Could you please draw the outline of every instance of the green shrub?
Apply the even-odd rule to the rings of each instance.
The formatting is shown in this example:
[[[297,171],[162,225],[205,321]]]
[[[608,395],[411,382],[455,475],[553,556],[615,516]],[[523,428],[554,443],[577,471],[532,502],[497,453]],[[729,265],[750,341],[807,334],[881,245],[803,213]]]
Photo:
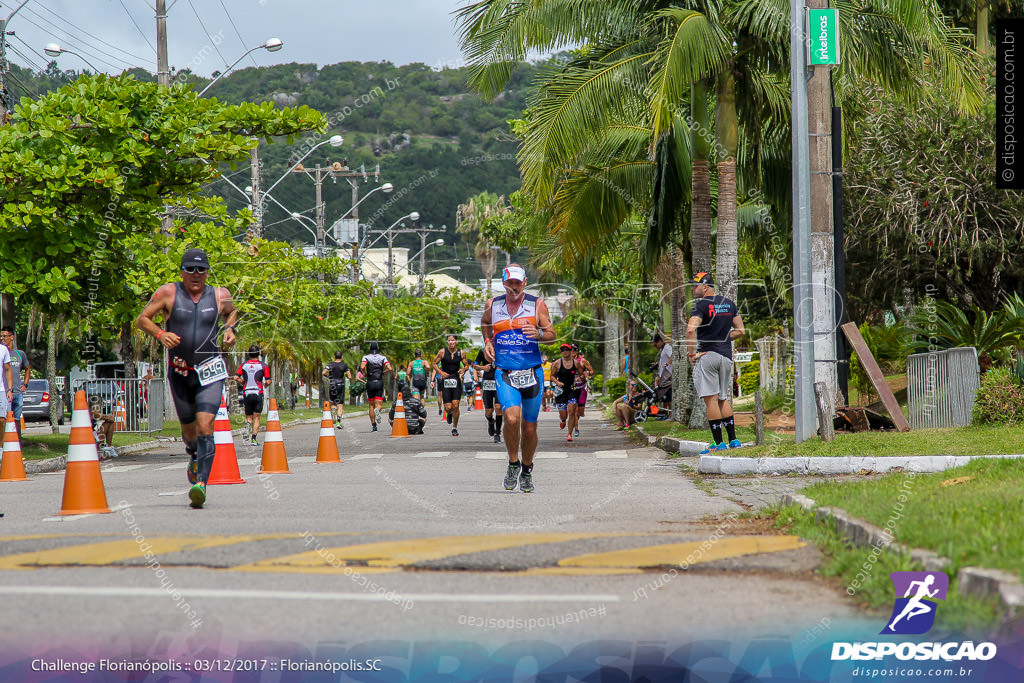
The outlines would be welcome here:
[[[602,390],[604,383],[604,379],[603,374],[595,374],[591,380],[591,385],[598,391]]]
[[[978,424],[1024,424],[1024,384],[1015,375],[1013,367],[998,367],[990,370],[983,376],[980,387],[977,393],[973,413],[973,421]]]
[[[607,395],[611,397],[618,397],[624,395],[626,392],[626,386],[627,378],[623,376],[624,377],[619,377],[608,380],[606,391]]]
[[[739,383],[741,391],[744,396],[754,393],[759,387],[759,371],[760,363],[758,359],[741,365],[741,373]]]

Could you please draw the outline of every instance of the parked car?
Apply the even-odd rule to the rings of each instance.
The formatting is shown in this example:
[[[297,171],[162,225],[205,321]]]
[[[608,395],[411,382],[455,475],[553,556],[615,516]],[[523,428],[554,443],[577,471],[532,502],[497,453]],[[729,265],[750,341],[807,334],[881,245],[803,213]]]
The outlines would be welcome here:
[[[59,391],[51,394],[48,379],[31,379],[24,393],[23,410],[23,416],[26,421],[37,420],[49,420],[49,414],[51,397],[58,402],[58,425],[62,425],[64,421],[64,404]]]

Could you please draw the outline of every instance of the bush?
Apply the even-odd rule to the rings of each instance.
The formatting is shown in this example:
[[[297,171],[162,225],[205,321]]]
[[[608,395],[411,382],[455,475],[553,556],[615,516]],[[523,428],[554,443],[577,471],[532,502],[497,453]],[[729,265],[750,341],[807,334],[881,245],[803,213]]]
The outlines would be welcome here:
[[[753,394],[759,387],[759,370],[760,364],[759,360],[754,360],[740,365],[741,371],[739,382],[740,389],[743,395]]]
[[[598,391],[603,390],[604,380],[603,374],[595,374],[590,381],[592,386]]]
[[[627,377],[621,377],[613,378],[607,381],[606,395],[610,397],[616,398],[625,394],[626,392],[626,387]]]
[[[1024,384],[1016,376],[1013,368],[1007,367],[992,368],[983,376],[980,387],[977,393],[973,413],[973,421],[978,424],[1024,424]]]

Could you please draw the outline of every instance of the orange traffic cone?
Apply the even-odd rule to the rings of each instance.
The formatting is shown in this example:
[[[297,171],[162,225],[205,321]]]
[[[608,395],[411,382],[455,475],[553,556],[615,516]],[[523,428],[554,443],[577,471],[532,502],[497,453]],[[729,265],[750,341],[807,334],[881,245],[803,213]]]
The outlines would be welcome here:
[[[115,426],[114,431],[124,431],[128,428],[126,422],[127,416],[124,404],[123,399],[119,399],[115,411]]]
[[[75,393],[70,436],[68,449],[61,511],[58,515],[95,514],[112,513],[107,504],[88,404],[84,390],[80,390]]]
[[[325,401],[323,410],[319,441],[318,445],[316,463],[341,462],[335,435],[335,430],[330,409],[330,404]]]
[[[286,453],[283,441],[276,399],[270,398],[269,403],[268,413],[261,465],[261,473],[290,473],[287,462]]]
[[[482,398],[482,394],[481,387],[477,386],[475,390],[475,397],[474,410],[483,410],[485,409]]]
[[[241,478],[231,432],[230,422],[225,401],[222,396],[222,401],[215,420],[214,433],[215,451],[213,463],[207,484],[211,485],[228,484],[242,484],[246,481]]]
[[[402,393],[399,392],[396,399],[394,420],[392,426],[391,438],[402,437],[409,437],[408,427],[405,415]]]
[[[26,424],[23,415],[20,419],[20,427],[23,432],[26,428]]]
[[[27,480],[20,443],[17,432],[17,425],[12,412],[8,410],[3,443],[3,456],[0,465],[0,481],[23,481]]]

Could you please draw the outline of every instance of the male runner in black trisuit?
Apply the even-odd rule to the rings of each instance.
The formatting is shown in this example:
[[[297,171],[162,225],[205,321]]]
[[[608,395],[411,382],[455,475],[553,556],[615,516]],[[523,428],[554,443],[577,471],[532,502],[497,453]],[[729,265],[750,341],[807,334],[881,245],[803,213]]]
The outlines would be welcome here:
[[[442,381],[443,401],[448,416],[447,420],[452,426],[452,436],[458,436],[458,427],[460,411],[460,401],[462,393],[462,376],[469,365],[468,357],[457,347],[458,341],[457,336],[452,334],[447,336],[447,348],[439,350],[435,357],[434,364]]]
[[[222,287],[213,287],[206,284],[210,267],[207,255],[202,249],[193,248],[185,251],[181,263],[182,282],[165,284],[158,289],[135,322],[138,328],[158,340],[169,352],[168,382],[182,429],[182,436],[191,459],[187,473],[193,485],[189,493],[192,508],[202,508],[206,498],[206,486],[214,459],[214,421],[222,398],[223,382],[227,377],[227,369],[218,345],[221,317],[226,320],[223,342],[226,347],[234,344],[237,313],[229,291]],[[165,322],[165,329],[161,329],[152,319],[161,314]]]
[[[335,427],[339,429],[344,428],[341,421],[344,409],[344,395],[346,378],[351,381],[352,377],[351,369],[343,359],[343,352],[339,350],[334,353],[335,360],[325,366],[322,375],[328,378],[328,392],[331,411],[334,418]]]
[[[502,407],[497,399],[497,388],[495,374],[496,367],[493,361],[487,359],[484,351],[481,347],[476,359],[476,369],[480,374],[479,379],[482,391],[482,399],[488,424],[488,434],[493,437],[494,443],[500,443],[503,417]]]

